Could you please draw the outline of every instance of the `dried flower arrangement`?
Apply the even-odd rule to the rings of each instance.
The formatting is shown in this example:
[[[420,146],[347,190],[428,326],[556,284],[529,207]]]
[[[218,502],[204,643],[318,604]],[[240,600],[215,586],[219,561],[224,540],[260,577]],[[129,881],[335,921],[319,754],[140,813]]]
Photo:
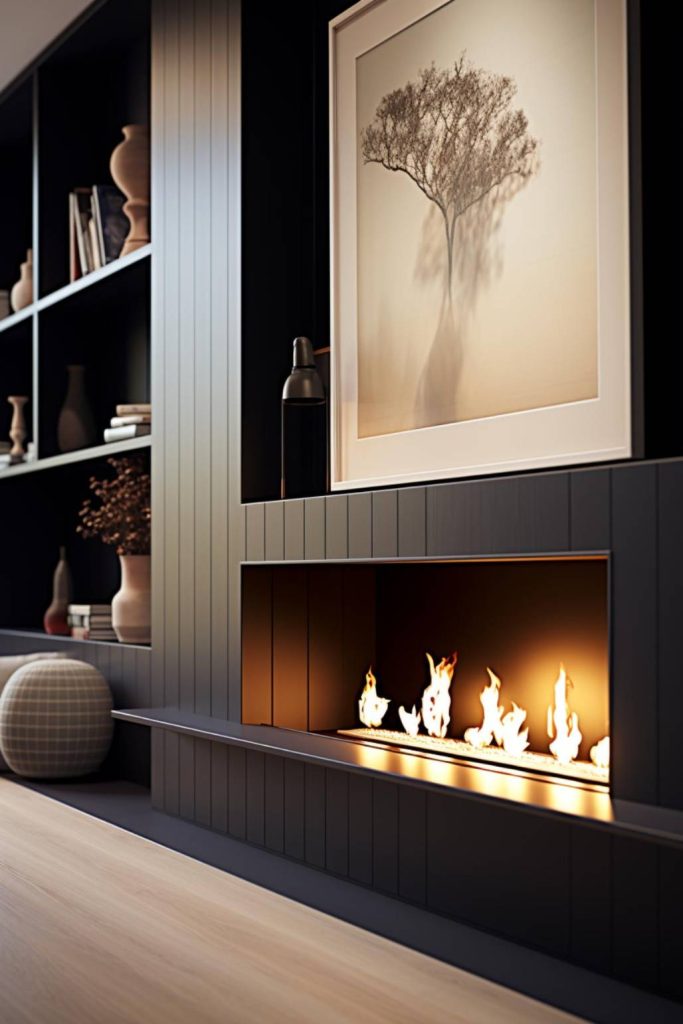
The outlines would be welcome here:
[[[117,555],[146,555],[150,553],[151,515],[151,479],[140,456],[119,458],[111,457],[107,461],[114,470],[114,478],[106,480],[90,479],[89,487],[100,504],[95,505],[93,497],[86,499],[79,512],[80,524],[76,531],[84,538],[99,537],[103,543],[116,546]]]

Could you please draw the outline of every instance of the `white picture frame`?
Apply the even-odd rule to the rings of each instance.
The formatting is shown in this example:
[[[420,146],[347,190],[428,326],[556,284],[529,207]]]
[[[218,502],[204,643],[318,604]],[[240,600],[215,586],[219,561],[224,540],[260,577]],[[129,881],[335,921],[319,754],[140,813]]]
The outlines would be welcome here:
[[[627,458],[632,454],[629,179],[629,128],[626,0],[592,0],[593,18],[595,141],[595,337],[595,394],[589,397],[445,422],[375,432],[359,430],[359,153],[362,126],[358,122],[358,60],[428,19],[463,0],[363,0],[329,23],[330,78],[331,342],[331,487],[332,491],[377,487]],[[468,39],[453,38],[453,55],[468,49]],[[561,3],[564,14],[573,0],[542,0],[547,9]],[[561,315],[570,320],[576,313],[570,299]],[[506,5],[527,4],[532,0],[505,0]],[[512,341],[524,347],[523,330]],[[493,0],[477,0],[482,11]]]

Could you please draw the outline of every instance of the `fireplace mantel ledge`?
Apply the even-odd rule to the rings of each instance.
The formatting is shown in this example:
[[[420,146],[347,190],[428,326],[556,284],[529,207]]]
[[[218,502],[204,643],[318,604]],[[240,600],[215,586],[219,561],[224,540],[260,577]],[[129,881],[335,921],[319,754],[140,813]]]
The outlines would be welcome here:
[[[385,780],[392,779],[403,784],[466,798],[505,804],[532,813],[575,821],[612,833],[629,835],[683,848],[683,811],[653,806],[612,798],[608,792],[544,778],[532,778],[509,772],[481,768],[466,762],[455,763],[425,757],[411,752],[392,751],[331,736],[307,733],[264,725],[244,725],[173,708],[116,709],[111,714],[117,720],[164,730],[336,769],[365,774]]]

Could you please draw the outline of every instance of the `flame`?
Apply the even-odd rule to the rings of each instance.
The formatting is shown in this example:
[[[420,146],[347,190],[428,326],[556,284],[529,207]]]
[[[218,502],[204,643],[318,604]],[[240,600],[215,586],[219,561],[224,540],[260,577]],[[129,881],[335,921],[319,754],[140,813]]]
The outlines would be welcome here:
[[[529,746],[528,737],[529,731],[528,727],[521,729],[528,713],[513,701],[511,710],[501,719],[502,746],[507,753],[517,756],[521,755]]]
[[[431,654],[426,654],[430,669],[431,682],[424,690],[421,703],[422,711],[422,721],[429,735],[444,738],[446,734],[447,728],[450,721],[450,687],[457,658],[455,651],[450,658],[443,657],[436,668]]]
[[[399,709],[399,717],[405,731],[410,736],[414,737],[418,735],[421,716],[414,705],[411,712],[407,712],[402,705]]]
[[[490,681],[480,695],[480,702],[483,708],[484,716],[482,726],[469,728],[464,732],[464,739],[473,746],[477,748],[489,746],[494,738],[499,745],[503,736],[501,720],[504,708],[498,705],[498,700],[501,683],[500,679],[493,673],[491,669],[487,668]]]
[[[376,686],[376,679],[370,667],[366,675],[366,680],[364,688],[358,703],[359,707],[359,716],[362,723],[369,728],[376,728],[380,726],[391,700],[378,696]]]
[[[566,674],[565,667],[561,664],[558,678],[554,687],[554,707],[549,705],[547,715],[547,726],[548,736],[554,741],[549,744],[549,750],[560,763],[567,764],[576,759],[582,739],[582,735],[578,726],[578,716],[576,712],[570,712],[567,699],[567,686],[572,685]]]
[[[596,767],[605,768],[609,768],[610,762],[610,740],[609,736],[605,736],[591,748],[590,753],[591,760]]]

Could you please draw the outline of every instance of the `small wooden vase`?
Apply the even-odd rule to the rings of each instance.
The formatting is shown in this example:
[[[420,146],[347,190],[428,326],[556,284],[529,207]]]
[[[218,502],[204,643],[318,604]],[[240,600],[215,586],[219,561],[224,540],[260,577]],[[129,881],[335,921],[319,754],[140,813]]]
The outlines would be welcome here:
[[[119,641],[126,643],[151,643],[151,560],[149,555],[120,555],[122,586],[112,600],[112,624]]]
[[[56,567],[53,578],[53,599],[44,616],[43,624],[46,632],[51,635],[70,635],[70,629],[68,623],[68,608],[71,598],[71,574],[66,558],[65,548],[61,546],[59,561]]]
[[[110,170],[114,182],[126,197],[127,201],[122,209],[130,221],[131,226],[121,252],[122,257],[147,244],[150,239],[149,224],[150,176],[150,148],[149,131],[147,125],[127,125],[122,128],[124,139],[114,150],[111,157]]]
[[[85,368],[81,365],[67,365],[68,385],[65,400],[59,415],[57,431],[58,447],[61,452],[67,452],[89,447],[95,443],[96,433],[93,416],[86,396],[85,385]]]
[[[24,407],[28,401],[28,396],[9,396],[7,400],[13,406],[13,413],[10,432],[9,436],[13,443],[10,453],[12,463],[22,462],[25,456],[24,442],[27,436]]]
[[[20,267],[20,277],[11,290],[10,300],[13,311],[17,312],[22,309],[31,304],[33,300],[33,275],[32,252],[30,248],[27,252],[27,259]]]

